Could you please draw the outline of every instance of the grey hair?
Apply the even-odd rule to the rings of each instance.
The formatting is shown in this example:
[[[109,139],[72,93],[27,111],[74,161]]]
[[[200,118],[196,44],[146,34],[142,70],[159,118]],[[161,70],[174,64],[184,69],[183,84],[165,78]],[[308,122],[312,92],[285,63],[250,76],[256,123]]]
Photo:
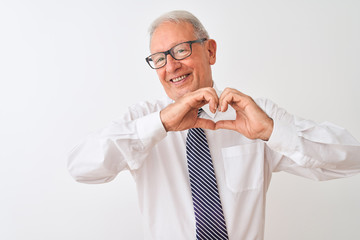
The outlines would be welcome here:
[[[199,39],[204,38],[209,38],[209,35],[207,31],[199,20],[198,18],[197,18],[191,13],[187,11],[181,10],[177,10],[169,12],[166,13],[154,20],[149,29],[150,39],[150,44],[154,32],[158,26],[165,22],[175,22],[173,23],[187,22],[191,24],[193,26],[194,30],[195,37]]]

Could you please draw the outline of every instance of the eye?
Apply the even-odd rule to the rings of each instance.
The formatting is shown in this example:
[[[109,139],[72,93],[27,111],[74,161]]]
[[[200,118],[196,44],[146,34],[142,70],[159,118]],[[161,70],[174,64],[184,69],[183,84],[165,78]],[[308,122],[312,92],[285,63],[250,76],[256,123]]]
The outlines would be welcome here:
[[[160,57],[156,59],[155,60],[156,65],[157,64],[162,62],[166,59],[164,57]]]
[[[155,65],[158,66],[164,64],[165,60],[165,58],[163,54],[157,54],[153,56],[151,57],[153,58],[151,58]]]
[[[181,55],[187,52],[188,50],[184,47],[180,47],[175,49],[175,54],[180,54]]]
[[[190,46],[189,48],[188,44],[181,44],[177,46],[173,49],[173,54],[174,54],[176,58],[180,58],[181,59],[187,56],[188,54],[189,56],[190,50]]]
[[[182,47],[181,49],[177,49],[177,52],[175,53],[182,53],[187,50],[183,49]]]
[[[165,60],[165,58],[160,58],[156,60],[155,64],[157,65],[161,65]]]

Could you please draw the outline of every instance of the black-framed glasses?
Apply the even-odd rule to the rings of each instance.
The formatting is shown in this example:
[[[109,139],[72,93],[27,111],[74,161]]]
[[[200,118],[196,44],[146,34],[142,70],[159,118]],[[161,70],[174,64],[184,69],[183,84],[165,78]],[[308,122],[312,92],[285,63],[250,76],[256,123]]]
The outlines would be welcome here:
[[[203,42],[207,40],[206,38],[202,38],[197,40],[184,42],[178,44],[173,47],[167,51],[163,52],[160,52],[152,54],[145,59],[149,66],[154,69],[158,69],[164,67],[167,63],[167,55],[169,54],[176,60],[180,60],[184,59],[188,57],[192,54],[192,44],[195,43],[199,43]]]

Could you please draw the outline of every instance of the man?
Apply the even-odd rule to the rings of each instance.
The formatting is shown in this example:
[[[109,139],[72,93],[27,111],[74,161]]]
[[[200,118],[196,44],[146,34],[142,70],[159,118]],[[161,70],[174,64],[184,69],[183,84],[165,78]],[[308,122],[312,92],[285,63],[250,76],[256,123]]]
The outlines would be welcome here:
[[[146,239],[263,239],[266,194],[273,171],[285,171],[312,179],[325,180],[353,175],[360,171],[360,162],[358,158],[360,151],[360,144],[343,129],[331,124],[317,124],[291,115],[268,100],[255,100],[237,90],[228,88],[221,92],[217,90],[212,78],[211,67],[216,61],[216,42],[208,36],[207,32],[197,18],[185,11],[175,11],[166,14],[155,20],[150,29],[151,40],[150,45],[151,55],[146,59],[150,66],[155,69],[168,98],[152,102],[143,102],[131,107],[128,113],[97,134],[90,136],[69,155],[69,169],[75,180],[86,183],[102,183],[110,181],[122,170],[128,169],[136,181],[138,193],[140,209],[145,221],[144,228]],[[204,167],[197,164],[210,160],[210,164]],[[207,155],[207,160],[203,159],[201,155]],[[211,197],[200,195],[211,193]],[[201,132],[206,134],[200,140]]]

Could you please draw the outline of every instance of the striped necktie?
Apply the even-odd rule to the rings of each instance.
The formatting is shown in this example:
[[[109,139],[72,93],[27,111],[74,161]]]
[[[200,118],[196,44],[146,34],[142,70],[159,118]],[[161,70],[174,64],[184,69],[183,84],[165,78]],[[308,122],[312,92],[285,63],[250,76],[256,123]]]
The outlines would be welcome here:
[[[188,168],[194,209],[196,222],[196,239],[214,239],[218,240],[223,239],[228,239],[228,236],[217,185],[214,169],[207,140],[203,129],[199,128],[188,129],[188,133],[186,143],[186,148]],[[200,115],[201,108],[199,112]]]

